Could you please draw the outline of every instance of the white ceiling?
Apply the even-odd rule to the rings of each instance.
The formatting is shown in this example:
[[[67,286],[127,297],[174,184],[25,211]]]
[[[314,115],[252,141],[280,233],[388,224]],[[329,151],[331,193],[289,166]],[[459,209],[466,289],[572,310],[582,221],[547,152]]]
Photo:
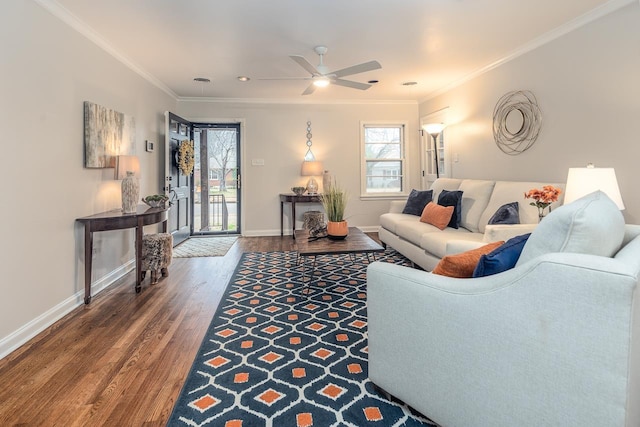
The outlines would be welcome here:
[[[319,61],[312,48],[320,44],[328,47],[325,63],[331,71],[372,60],[379,61],[383,69],[346,77],[359,82],[375,79],[380,82],[365,91],[336,86],[319,89],[304,98],[311,100],[421,100],[478,72],[630,2],[630,0],[543,0],[529,1],[497,0],[156,0],[35,0],[59,15],[66,15],[66,20],[169,92],[180,97],[248,98],[253,99],[304,99],[301,95],[310,82],[297,80],[284,81],[262,80],[258,78],[289,77],[309,77],[308,73],[292,60],[288,55],[302,55],[316,66]],[[193,82],[194,77],[208,77],[212,83],[204,84]],[[241,74],[252,79],[245,83],[236,80]],[[402,83],[412,81],[418,84],[406,87]]]

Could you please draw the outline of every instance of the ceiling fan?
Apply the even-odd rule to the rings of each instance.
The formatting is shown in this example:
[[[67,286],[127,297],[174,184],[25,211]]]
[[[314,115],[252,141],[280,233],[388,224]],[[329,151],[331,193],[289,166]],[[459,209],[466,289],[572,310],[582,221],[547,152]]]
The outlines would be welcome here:
[[[301,95],[308,95],[314,92],[317,87],[324,87],[332,84],[362,90],[368,89],[372,85],[343,79],[342,77],[374,70],[382,68],[378,61],[371,61],[345,68],[336,71],[330,72],[328,67],[323,62],[323,57],[326,53],[328,49],[324,46],[318,46],[313,49],[319,56],[319,64],[315,67],[306,59],[302,56],[298,55],[290,55],[290,58],[311,74],[311,77],[303,78],[301,80],[312,80],[312,82]],[[294,78],[262,79],[260,80],[299,80],[300,78]]]

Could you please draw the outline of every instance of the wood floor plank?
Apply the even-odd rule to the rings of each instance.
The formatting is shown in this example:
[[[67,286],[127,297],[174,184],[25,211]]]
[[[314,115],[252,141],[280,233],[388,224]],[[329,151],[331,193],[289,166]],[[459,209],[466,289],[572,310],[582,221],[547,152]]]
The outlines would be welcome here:
[[[0,426],[86,426],[90,425],[123,426],[164,426],[168,419],[208,327],[243,252],[284,251],[294,250],[294,242],[290,236],[240,238],[224,257],[194,258],[174,258],[168,276],[155,285],[150,285],[148,276],[139,295],[133,288],[134,271],[93,298],[89,306],[79,307],[0,362]]]

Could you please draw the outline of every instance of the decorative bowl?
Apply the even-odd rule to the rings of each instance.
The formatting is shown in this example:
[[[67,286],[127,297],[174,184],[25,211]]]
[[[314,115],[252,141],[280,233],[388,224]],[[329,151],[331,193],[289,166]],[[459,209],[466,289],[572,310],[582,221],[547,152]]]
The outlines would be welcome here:
[[[155,208],[160,207],[164,207],[166,202],[169,198],[165,195],[150,195],[152,196],[147,196],[142,199],[143,202],[151,207]]]
[[[291,189],[295,194],[299,196],[303,194],[306,190],[306,187],[298,186],[294,186],[296,187],[292,187]]]

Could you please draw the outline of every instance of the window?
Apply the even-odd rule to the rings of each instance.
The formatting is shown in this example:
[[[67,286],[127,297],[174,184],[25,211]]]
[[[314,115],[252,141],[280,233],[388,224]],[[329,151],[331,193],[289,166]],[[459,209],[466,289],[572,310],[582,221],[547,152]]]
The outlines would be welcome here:
[[[405,124],[385,124],[363,123],[361,129],[362,151],[362,163],[361,190],[363,196],[391,196],[404,194],[406,173],[405,150]]]

